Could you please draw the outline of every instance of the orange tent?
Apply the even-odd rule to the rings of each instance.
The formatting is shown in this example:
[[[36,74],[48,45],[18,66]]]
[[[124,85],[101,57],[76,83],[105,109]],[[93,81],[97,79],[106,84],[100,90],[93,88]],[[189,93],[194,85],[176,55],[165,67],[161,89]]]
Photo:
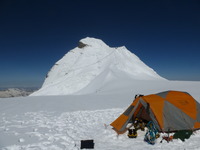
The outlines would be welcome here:
[[[145,96],[140,96],[136,98],[135,99],[131,105],[127,108],[125,112],[118,117],[115,121],[111,123],[111,125],[115,131],[119,134],[124,133],[127,129],[127,127],[128,123],[132,123],[136,117],[139,118],[143,119],[147,121],[153,121],[155,125],[160,132],[165,132],[182,130],[186,130],[193,129],[191,130],[199,129],[200,127],[200,105],[191,95],[186,92],[174,91],[167,91],[159,93]]]

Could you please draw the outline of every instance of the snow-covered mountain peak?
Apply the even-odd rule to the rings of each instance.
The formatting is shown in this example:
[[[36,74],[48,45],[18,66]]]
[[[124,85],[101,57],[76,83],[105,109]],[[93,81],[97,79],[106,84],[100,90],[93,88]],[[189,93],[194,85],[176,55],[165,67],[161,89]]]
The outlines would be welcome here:
[[[108,82],[120,82],[132,80],[163,80],[164,78],[160,77],[156,72],[141,61],[136,55],[132,53],[124,46],[116,48],[112,48],[105,44],[102,40],[98,39],[92,38],[87,37],[79,41],[79,45],[75,48],[67,53],[64,57],[57,62],[55,64],[49,72],[43,84],[42,88],[38,91],[31,95],[61,95],[91,93],[98,91],[106,86]]]
[[[97,47],[107,47],[109,46],[105,44],[102,40],[94,38],[88,37],[85,38],[80,40],[79,42],[79,46],[77,47],[82,48],[86,46]]]

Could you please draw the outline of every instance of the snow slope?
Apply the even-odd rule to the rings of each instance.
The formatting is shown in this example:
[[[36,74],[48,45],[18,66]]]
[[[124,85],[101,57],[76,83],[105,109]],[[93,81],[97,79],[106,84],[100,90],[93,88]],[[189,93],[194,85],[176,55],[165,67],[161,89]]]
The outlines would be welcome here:
[[[79,46],[70,51],[61,59],[55,64],[49,72],[43,84],[42,88],[38,91],[32,94],[32,96],[45,95],[61,95],[76,94],[81,92],[79,91],[84,91],[87,93],[92,93],[96,91],[107,84],[111,80],[115,80],[115,82],[121,81],[125,78],[129,78],[129,80],[166,80],[161,77],[152,69],[142,62],[139,58],[124,47],[112,48],[107,45],[101,40],[88,37],[79,41]],[[96,89],[94,91],[89,89]]]
[[[173,140],[173,142],[168,143],[164,141],[160,143],[161,138],[159,138],[154,146],[148,144],[143,141],[145,132],[139,132],[137,139],[129,139],[126,134],[117,136],[114,130],[111,129],[110,123],[114,120],[127,108],[134,98],[135,94],[143,94],[145,95],[160,92],[166,90],[179,90],[188,92],[200,103],[200,96],[199,92],[200,86],[200,82],[178,81],[167,81],[163,80],[155,81],[148,80],[148,81],[139,80],[128,83],[129,79],[125,82],[119,82],[115,84],[112,82],[108,83],[99,92],[91,94],[79,95],[51,96],[37,96],[0,99],[0,149],[5,150],[23,150],[21,149],[30,150],[79,150],[80,146],[80,140],[94,139],[95,145],[95,150],[127,150],[134,149],[141,150],[148,149],[153,150],[168,149],[175,150],[179,149],[196,150],[200,150],[200,145],[199,141],[200,135],[200,131],[196,131],[192,137],[184,142],[177,140]]]

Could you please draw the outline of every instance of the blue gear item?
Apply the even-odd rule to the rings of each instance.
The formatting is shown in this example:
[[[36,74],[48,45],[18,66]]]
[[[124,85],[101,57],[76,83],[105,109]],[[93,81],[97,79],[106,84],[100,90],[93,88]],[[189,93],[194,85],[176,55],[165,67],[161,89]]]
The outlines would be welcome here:
[[[156,137],[157,138],[159,134],[158,135],[158,131],[155,126],[153,122],[151,121],[149,121],[147,125],[146,125],[148,129],[148,130],[145,135],[144,140],[145,141],[150,144],[154,145],[156,141]]]

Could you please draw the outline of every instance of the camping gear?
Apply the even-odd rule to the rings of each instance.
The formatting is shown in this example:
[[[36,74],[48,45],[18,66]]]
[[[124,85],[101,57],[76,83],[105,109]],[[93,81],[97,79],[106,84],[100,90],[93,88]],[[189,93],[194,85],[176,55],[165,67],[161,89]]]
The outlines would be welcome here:
[[[185,139],[189,139],[193,132],[192,130],[180,130],[182,131],[178,131],[173,135],[173,139],[178,139],[178,138],[182,140],[183,141],[185,141]]]
[[[140,130],[145,131],[145,123],[141,118],[139,121],[139,129],[142,129]]]
[[[131,138],[136,138],[137,136],[137,130],[135,129],[128,129],[128,137]]]
[[[81,140],[81,145],[80,149],[85,149],[83,148],[90,149],[94,149],[94,141],[92,140]]]
[[[127,124],[130,123],[134,121],[136,117],[144,120],[151,121],[155,124],[155,126],[159,132],[168,132],[184,130],[195,130],[200,128],[200,105],[191,95],[186,92],[176,91],[166,91],[160,93],[143,96],[136,97],[136,98],[123,114],[120,115],[116,120],[111,123],[111,125],[115,131],[119,134],[120,134],[124,133],[127,129]]]
[[[144,127],[145,129],[145,124],[143,120],[136,117],[134,122],[133,125],[136,130],[142,129],[140,130],[144,131],[145,130]]]
[[[135,129],[139,129],[139,119],[136,117],[134,122],[133,125]]]
[[[145,141],[150,144],[154,145],[156,141],[156,137],[154,133],[155,132],[153,132],[149,130],[148,130],[145,135],[144,140]]]
[[[156,141],[158,133],[158,132],[153,122],[151,120],[147,125],[148,130],[147,131],[145,135],[144,140],[145,141],[150,144],[154,145]]]
[[[189,139],[190,137],[193,133],[193,131],[191,130],[182,130],[175,132],[176,133],[172,136],[171,134],[171,136],[167,135],[169,136],[163,136],[161,141],[160,142],[161,144],[163,140],[166,140],[168,142],[173,140],[174,139],[179,139],[183,141],[184,143],[185,139]]]
[[[161,144],[163,140],[166,140],[168,143],[173,140],[173,136],[163,136],[161,141],[160,142]]]

